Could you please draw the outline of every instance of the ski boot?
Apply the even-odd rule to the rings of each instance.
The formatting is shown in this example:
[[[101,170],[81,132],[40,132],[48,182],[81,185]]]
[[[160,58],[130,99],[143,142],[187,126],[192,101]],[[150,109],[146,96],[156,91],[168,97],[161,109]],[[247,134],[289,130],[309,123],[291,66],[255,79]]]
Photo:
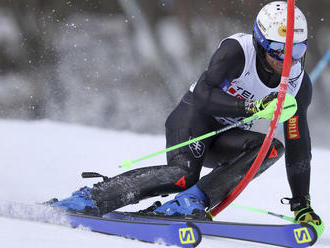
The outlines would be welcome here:
[[[204,210],[208,207],[208,198],[196,185],[176,195],[175,199],[169,201],[153,210],[153,213],[157,215],[175,217],[181,218],[197,219],[208,220],[212,220],[211,216]]]
[[[58,208],[68,212],[77,213],[81,213],[89,215],[93,215],[95,216],[100,215],[100,212],[98,208],[92,198],[91,193],[91,188],[87,187],[84,187],[72,193],[72,196],[67,198],[60,201],[59,201],[55,198],[47,202],[50,206]]]

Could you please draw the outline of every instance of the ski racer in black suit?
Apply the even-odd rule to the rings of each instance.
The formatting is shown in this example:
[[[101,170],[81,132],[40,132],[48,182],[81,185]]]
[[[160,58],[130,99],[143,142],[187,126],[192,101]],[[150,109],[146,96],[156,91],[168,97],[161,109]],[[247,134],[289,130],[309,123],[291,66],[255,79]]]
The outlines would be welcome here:
[[[136,203],[144,198],[180,192],[174,199],[154,209],[154,213],[165,215],[194,215],[201,218],[206,216],[205,209],[211,209],[219,203],[237,186],[248,170],[256,157],[266,135],[249,130],[254,123],[250,123],[244,126],[227,131],[218,135],[192,144],[167,153],[167,164],[135,169],[97,183],[91,188],[85,187],[73,193],[71,197],[54,203],[51,205],[70,211],[98,214],[103,214],[117,209],[126,205]],[[236,34],[222,41],[212,57],[207,70],[203,72],[198,81],[193,84],[165,122],[167,147],[183,142],[211,131],[216,130],[266,108],[269,103],[277,97],[283,64],[286,22],[286,2],[277,1],[265,5],[257,16],[252,35],[244,34]],[[310,79],[303,67],[307,43],[307,25],[305,17],[297,7],[295,13],[295,34],[288,93],[296,97],[298,108],[296,114],[284,123],[285,148],[279,140],[274,139],[257,175],[259,175],[277,161],[285,153],[287,176],[292,193],[292,198],[283,198],[288,199],[297,222],[312,222],[320,226],[321,220],[311,207],[310,197],[311,143],[307,119],[307,110],[312,98],[312,87]],[[201,166],[212,167],[213,171],[200,179]]]

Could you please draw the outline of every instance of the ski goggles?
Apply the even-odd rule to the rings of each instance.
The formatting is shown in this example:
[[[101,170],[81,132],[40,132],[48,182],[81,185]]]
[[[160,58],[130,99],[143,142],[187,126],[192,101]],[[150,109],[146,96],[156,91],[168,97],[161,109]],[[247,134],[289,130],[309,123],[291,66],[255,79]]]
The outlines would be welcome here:
[[[266,51],[269,55],[279,61],[283,61],[284,60],[285,48],[285,43],[269,40],[266,39],[260,30],[257,24],[257,22],[255,22],[253,30],[254,32],[254,36],[256,40]],[[296,61],[300,60],[304,56],[307,49],[308,43],[306,39],[305,41],[293,44],[292,54],[292,58],[295,62]]]
[[[280,61],[282,61],[284,60],[285,48],[285,43],[278,42],[272,41],[268,41],[269,44],[268,45],[266,49],[267,53],[272,57]],[[304,56],[307,49],[307,39],[306,41],[298,43],[293,44],[292,54],[292,58],[295,62],[296,61],[300,59]]]

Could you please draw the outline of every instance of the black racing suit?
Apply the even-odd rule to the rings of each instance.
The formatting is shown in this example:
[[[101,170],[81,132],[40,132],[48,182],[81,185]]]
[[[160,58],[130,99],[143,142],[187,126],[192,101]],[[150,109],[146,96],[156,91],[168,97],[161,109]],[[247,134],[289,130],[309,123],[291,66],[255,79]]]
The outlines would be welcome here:
[[[94,185],[92,192],[93,198],[103,213],[114,210],[129,204],[135,203],[142,199],[153,196],[179,192],[188,188],[195,184],[207,195],[211,208],[221,202],[237,185],[245,175],[256,157],[263,142],[265,135],[260,133],[236,128],[220,134],[167,153],[167,165],[146,167],[129,171]],[[201,76],[192,93],[188,91],[166,121],[166,146],[169,147],[223,127],[217,122],[213,116],[235,117],[246,117],[244,101],[229,95],[218,87],[225,80],[231,81],[240,76],[243,71],[245,63],[244,53],[238,41],[231,39],[227,39],[222,43],[213,56],[207,69]],[[304,196],[309,193],[311,149],[306,113],[311,100],[312,89],[309,77],[305,72],[301,87],[296,97],[298,108],[295,118],[291,124],[300,129],[292,131],[292,127],[284,124],[286,151],[286,163],[288,179],[294,197]],[[268,168],[278,160],[284,152],[283,144],[275,138],[257,174],[258,175]],[[276,88],[280,82],[280,75],[266,70],[257,57],[257,71],[260,78],[267,86]],[[200,173],[202,166],[214,168],[209,174],[200,179]],[[285,130],[291,130],[290,134]]]

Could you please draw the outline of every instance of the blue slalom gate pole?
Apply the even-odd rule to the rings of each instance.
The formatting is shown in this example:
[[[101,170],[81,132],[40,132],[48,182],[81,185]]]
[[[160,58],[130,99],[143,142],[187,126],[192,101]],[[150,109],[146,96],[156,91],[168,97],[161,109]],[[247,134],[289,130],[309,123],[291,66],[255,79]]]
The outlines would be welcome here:
[[[314,68],[311,74],[310,75],[311,80],[313,84],[314,84],[322,73],[324,69],[325,69],[327,65],[330,61],[330,47],[327,52],[318,63]]]

